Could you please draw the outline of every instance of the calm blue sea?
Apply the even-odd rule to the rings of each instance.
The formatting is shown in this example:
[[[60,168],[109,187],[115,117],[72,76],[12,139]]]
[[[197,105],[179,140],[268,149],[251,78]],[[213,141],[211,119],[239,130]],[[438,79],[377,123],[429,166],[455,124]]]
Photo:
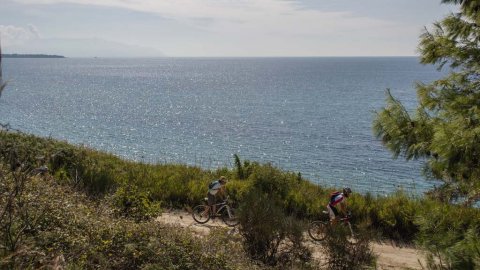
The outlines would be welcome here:
[[[128,159],[150,162],[174,162],[210,168],[233,165],[232,155],[236,153],[243,159],[271,163],[283,169],[298,172],[313,182],[334,186],[350,185],[355,191],[389,192],[402,188],[419,193],[433,186],[434,182],[425,181],[421,175],[422,161],[392,160],[391,155],[372,134],[371,128],[374,112],[385,104],[385,91],[388,87],[410,110],[416,106],[415,82],[429,82],[443,76],[432,67],[419,65],[417,58],[349,58],[168,58],[146,59],[4,59],[4,76],[11,81],[0,99],[0,122],[9,123],[13,128],[43,136],[48,136],[107,151]]]

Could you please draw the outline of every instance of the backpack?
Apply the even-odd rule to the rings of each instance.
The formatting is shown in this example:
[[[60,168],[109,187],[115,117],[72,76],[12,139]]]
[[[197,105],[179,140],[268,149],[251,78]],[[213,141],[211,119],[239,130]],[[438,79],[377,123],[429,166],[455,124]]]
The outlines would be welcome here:
[[[219,182],[217,181],[213,181],[209,184],[208,188],[211,189]]]
[[[333,192],[330,194],[330,204],[331,204],[335,201],[335,197],[341,194],[341,192],[337,191]]]

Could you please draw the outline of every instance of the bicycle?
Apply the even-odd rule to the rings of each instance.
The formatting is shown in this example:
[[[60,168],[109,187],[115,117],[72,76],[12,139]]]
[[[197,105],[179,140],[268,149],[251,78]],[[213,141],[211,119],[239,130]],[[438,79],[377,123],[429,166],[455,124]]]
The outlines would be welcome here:
[[[212,213],[209,208],[208,202],[208,198],[204,198],[205,203],[200,205],[195,206],[192,210],[192,216],[195,221],[201,224],[208,222],[212,218],[219,216],[221,217],[224,223],[228,226],[233,227],[238,225],[239,221],[235,214],[236,210],[231,206],[230,206],[228,202],[228,198],[221,202],[216,204],[216,213]]]
[[[325,240],[326,237],[329,230],[332,225],[328,219],[327,221],[321,220],[312,221],[309,225],[308,230],[309,236],[314,240],[319,242]],[[337,222],[338,225],[343,225],[348,227],[350,235],[347,237],[347,241],[351,243],[355,243],[355,235],[353,231],[352,226],[350,222],[351,216],[352,218],[350,211],[346,217],[340,218]],[[328,211],[323,211],[323,213],[328,215]]]

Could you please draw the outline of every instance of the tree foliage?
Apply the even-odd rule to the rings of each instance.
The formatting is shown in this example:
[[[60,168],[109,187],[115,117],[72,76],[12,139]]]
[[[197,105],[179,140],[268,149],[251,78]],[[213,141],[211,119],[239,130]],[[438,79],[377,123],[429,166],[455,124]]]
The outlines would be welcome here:
[[[374,133],[396,157],[402,156],[408,159],[426,158],[427,162],[425,172],[427,177],[442,180],[444,184],[429,193],[445,202],[460,198],[466,199],[466,204],[473,204],[480,199],[480,35],[480,1],[468,0],[444,0],[441,2],[459,5],[459,12],[451,14],[424,31],[420,38],[419,49],[421,63],[436,65],[439,70],[449,66],[450,74],[429,84],[417,83],[416,87],[419,103],[415,112],[408,112],[400,102],[387,91],[387,106],[377,112],[373,125]]]

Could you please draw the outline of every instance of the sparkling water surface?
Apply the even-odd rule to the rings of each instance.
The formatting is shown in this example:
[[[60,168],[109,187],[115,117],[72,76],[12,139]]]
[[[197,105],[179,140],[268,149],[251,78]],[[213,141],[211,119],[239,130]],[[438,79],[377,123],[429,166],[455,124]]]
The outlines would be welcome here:
[[[410,110],[416,107],[415,82],[429,82],[444,76],[433,67],[420,65],[416,57],[332,58],[214,58],[90,59],[71,58],[61,59],[4,59],[4,76],[10,81],[0,100],[0,122],[10,124],[13,128],[38,135],[56,138],[110,152],[128,159],[165,163],[181,163],[209,168],[232,167],[235,152],[242,158],[263,163],[269,162],[283,169],[298,172],[313,182],[333,186],[350,185],[356,192],[391,192],[400,187],[418,194],[433,186],[434,182],[425,180],[421,175],[422,161],[392,160],[392,156],[373,135],[371,127],[375,111],[385,105],[385,91],[388,87]]]

